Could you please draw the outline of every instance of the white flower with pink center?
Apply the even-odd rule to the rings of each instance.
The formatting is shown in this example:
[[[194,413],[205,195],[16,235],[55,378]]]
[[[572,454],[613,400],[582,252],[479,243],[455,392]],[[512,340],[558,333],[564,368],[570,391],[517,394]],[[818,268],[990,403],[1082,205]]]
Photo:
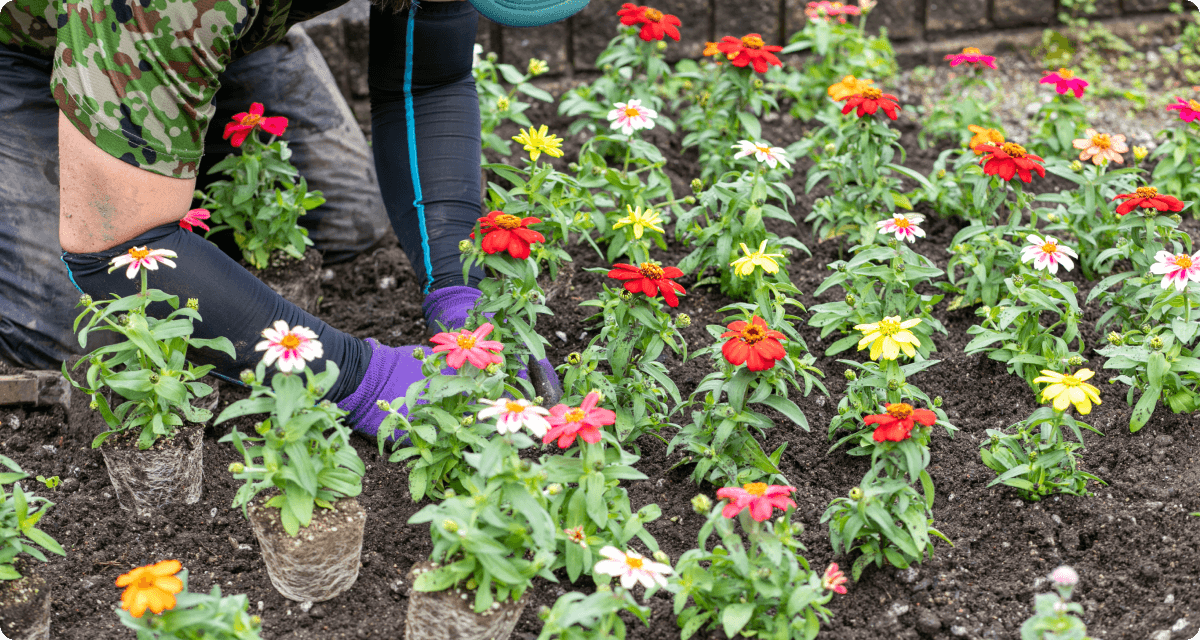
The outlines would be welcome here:
[[[733,156],[737,159],[753,155],[758,162],[767,164],[772,169],[781,164],[786,168],[790,168],[789,160],[785,149],[778,147],[771,147],[769,143],[764,141],[755,142],[748,140],[740,140],[737,144],[733,145],[732,149],[739,149],[738,153]]]
[[[522,426],[527,427],[536,437],[543,437],[550,426],[544,417],[549,415],[549,411],[542,407],[535,405],[524,399],[514,400],[501,398],[497,400],[480,399],[480,402],[490,406],[478,412],[477,416],[480,421],[497,418],[497,431],[501,434],[509,434],[516,433]]]
[[[614,108],[606,116],[611,122],[611,128],[620,129],[623,134],[630,135],[633,131],[653,128],[655,124],[653,119],[657,117],[657,112],[641,105],[640,99],[631,99],[626,103],[618,102],[614,104]]]
[[[650,560],[642,556],[635,551],[622,552],[613,546],[605,546],[599,552],[607,559],[597,562],[593,569],[595,573],[619,577],[623,588],[630,589],[638,582],[645,588],[650,588],[656,583],[663,587],[667,586],[665,575],[674,572],[670,566]]]
[[[904,240],[911,243],[918,237],[925,237],[925,232],[917,226],[925,219],[923,215],[914,213],[902,214],[897,213],[888,219],[876,221],[876,227],[879,232],[886,234],[893,234],[899,240]]]
[[[1187,288],[1189,280],[1200,282],[1200,251],[1190,256],[1186,254],[1174,254],[1164,250],[1158,252],[1155,257],[1156,261],[1150,268],[1152,273],[1164,276],[1160,286],[1165,289],[1174,284],[1176,290],[1182,292]]]
[[[160,262],[175,269],[175,263],[169,258],[178,258],[177,254],[170,250],[161,249],[149,250],[147,246],[130,248],[126,253],[119,255],[111,260],[109,273],[123,266],[128,266],[126,273],[128,280],[136,277],[140,269],[144,267],[149,270],[157,270]]]
[[[1021,249],[1021,262],[1033,262],[1034,269],[1045,270],[1052,274],[1056,274],[1060,263],[1066,271],[1072,269],[1074,264],[1071,258],[1078,258],[1077,254],[1071,249],[1063,245],[1055,238],[1048,236],[1041,237],[1031,234],[1027,238],[1029,244]]]
[[[278,320],[262,332],[263,340],[256,345],[255,351],[265,351],[263,362],[266,366],[276,365],[280,372],[303,371],[307,362],[323,356],[323,347],[316,334],[306,327],[298,325],[289,329],[287,322],[283,320]]]

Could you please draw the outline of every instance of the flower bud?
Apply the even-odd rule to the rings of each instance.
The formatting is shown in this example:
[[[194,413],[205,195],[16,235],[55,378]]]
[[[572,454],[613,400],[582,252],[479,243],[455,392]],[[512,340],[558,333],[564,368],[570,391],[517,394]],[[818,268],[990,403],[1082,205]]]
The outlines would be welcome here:
[[[1149,344],[1152,350],[1158,351],[1163,348],[1163,341],[1161,337],[1156,335],[1156,336],[1151,337]]]
[[[1111,346],[1119,346],[1123,344],[1124,337],[1119,333],[1114,331],[1107,334],[1107,340]]]
[[[693,90],[693,84],[691,80],[684,80],[681,86],[683,90],[688,91]]]
[[[486,503],[487,499],[485,495],[475,495],[472,499],[473,503],[478,506],[481,506]]]
[[[701,192],[703,188],[703,184],[701,180],[696,178],[691,181],[690,185],[693,192],[697,194]]]
[[[1133,155],[1136,161],[1140,162],[1142,160],[1146,158],[1149,152],[1147,148],[1139,146],[1133,146],[1132,151]]]
[[[149,376],[149,382],[152,384],[157,384],[160,380],[160,374],[152,372]]]
[[[518,464],[518,469],[523,472],[528,472],[532,467],[532,463],[527,459],[522,459]]]
[[[568,354],[566,359],[567,363],[573,366],[581,365],[582,359],[582,355],[578,352],[572,352]]]
[[[623,301],[628,302],[633,299],[633,294],[629,291],[624,289],[618,293],[618,297]]]
[[[685,328],[690,326],[691,322],[691,318],[686,314],[681,313],[676,316],[675,321],[676,326],[681,328]]]
[[[608,73],[612,71],[613,69],[613,65],[611,64],[606,64],[602,66],[602,70],[604,73]]]
[[[1182,217],[1178,214],[1173,214],[1167,218],[1177,225],[1182,222]]]
[[[470,427],[475,423],[475,419],[474,415],[469,414],[462,417],[460,421],[461,426],[466,427]]]
[[[942,179],[945,178],[946,174],[946,170],[942,169],[940,170],[939,170],[937,175],[938,179]]]
[[[544,404],[544,397],[540,395],[534,397],[534,404],[539,405],[539,406]]]
[[[894,379],[889,379],[887,383],[887,388],[890,390],[897,390],[901,388],[904,383],[900,380]]]
[[[488,62],[495,63],[498,58],[497,54],[494,52],[489,52],[485,55]]]
[[[1021,274],[1016,274],[1012,277],[1012,281],[1015,286],[1020,287],[1024,286],[1025,282],[1025,277]]]
[[[698,494],[691,499],[692,508],[695,512],[702,515],[706,514],[712,509],[712,501],[706,494]]]
[[[553,483],[548,486],[546,490],[548,495],[553,496],[560,494],[563,490],[563,486],[559,483]]]
[[[1082,365],[1084,363],[1084,359],[1080,355],[1075,355],[1067,358],[1067,364],[1071,366],[1077,367]]]
[[[844,376],[847,381],[854,381],[858,378],[856,372],[852,369],[846,369],[844,372]]]
[[[236,462],[229,465],[228,470],[231,473],[242,473],[246,470],[242,463],[236,463]]]
[[[387,412],[391,412],[391,407],[389,402],[383,399],[378,399],[376,403],[377,407],[382,411]]]
[[[456,496],[457,495],[455,490],[451,488],[449,488],[444,491],[444,494],[445,498],[451,498]]]
[[[598,176],[602,173],[603,169],[599,166],[593,165],[590,170],[593,176]]]
[[[536,76],[548,72],[548,65],[546,61],[533,58],[531,58],[528,62],[527,70],[529,75]]]
[[[1073,160],[1070,165],[1070,169],[1074,172],[1080,172],[1084,169],[1082,163],[1078,160]]]
[[[767,567],[762,567],[755,571],[756,577],[762,580],[770,579],[771,574],[771,570]]]
[[[669,565],[671,561],[670,556],[661,550],[658,550],[653,553],[654,560],[663,564],[667,564]]]
[[[190,309],[194,311],[198,311],[199,302],[197,298],[189,298],[186,303],[186,306]]]
[[[935,408],[940,408],[943,404],[943,398],[939,395],[934,398],[932,403]]]
[[[845,303],[851,307],[855,306],[857,301],[856,296],[852,293],[847,293],[845,297]]]
[[[454,521],[450,519],[445,519],[442,524],[443,528],[449,533],[456,533],[459,529],[458,524]]]
[[[255,383],[255,375],[253,371],[249,369],[244,369],[240,375],[240,379],[243,383],[247,385],[251,385]]]
[[[510,102],[507,98],[502,96],[497,99],[496,107],[498,111],[503,112],[508,111],[510,107]]]
[[[836,271],[841,272],[843,273],[847,271],[846,263],[844,262],[839,262],[836,266]]]
[[[266,470],[270,473],[274,473],[279,470],[279,466],[277,462],[272,462],[265,465]]]
[[[1058,217],[1056,214],[1052,213],[1048,213],[1046,216],[1047,221],[1053,223],[1058,221]]]
[[[1145,323],[1140,326],[1140,331],[1144,334],[1149,334],[1152,330],[1152,326],[1147,323]]]
[[[859,487],[855,487],[850,490],[849,495],[850,500],[856,501],[861,500],[863,496],[863,491]]]
[[[128,326],[131,320],[128,314],[120,314],[118,317],[118,324],[121,326]]]
[[[79,300],[79,304],[88,307],[92,306],[94,302],[92,297],[87,294],[83,294]]]
[[[895,272],[899,273],[903,273],[906,269],[906,265],[905,264],[901,262],[895,266]],[[893,242],[897,242],[894,239]]]
[[[261,625],[262,621],[261,617],[257,615],[250,616],[250,621],[251,625],[257,628]]]
[[[475,590],[478,586],[478,585],[474,578],[469,578],[464,585],[467,590]]]
[[[538,618],[543,621],[547,620],[549,618],[551,611],[550,607],[543,605],[538,609],[537,614]]]
[[[572,162],[568,164],[568,170],[576,174],[580,169],[579,163]]]
[[[474,246],[472,242],[467,239],[462,239],[458,244],[458,248],[460,253],[467,254],[474,252]]]
[[[425,353],[422,348],[415,348],[412,354],[413,358],[419,361],[424,361],[426,357]]]
[[[661,52],[667,50],[667,43],[662,40],[658,40],[655,45],[657,51]]]
[[[100,406],[98,402],[99,401],[92,399],[89,404],[89,408],[94,411],[99,409]]]
[[[765,200],[761,199],[757,199],[753,201],[753,205],[756,207],[761,207],[765,204]]]

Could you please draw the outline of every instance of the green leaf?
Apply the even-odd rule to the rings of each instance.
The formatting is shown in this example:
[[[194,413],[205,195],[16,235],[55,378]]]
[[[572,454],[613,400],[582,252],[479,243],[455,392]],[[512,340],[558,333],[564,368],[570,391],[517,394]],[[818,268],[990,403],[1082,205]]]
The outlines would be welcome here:
[[[1148,386],[1135,406],[1131,415],[1130,422],[1130,432],[1136,432],[1142,428],[1148,421],[1152,415],[1158,403],[1162,390],[1161,386],[1152,384]]]
[[[749,621],[756,607],[755,603],[736,603],[726,607],[721,613],[721,620],[726,636],[732,638],[742,630]]]

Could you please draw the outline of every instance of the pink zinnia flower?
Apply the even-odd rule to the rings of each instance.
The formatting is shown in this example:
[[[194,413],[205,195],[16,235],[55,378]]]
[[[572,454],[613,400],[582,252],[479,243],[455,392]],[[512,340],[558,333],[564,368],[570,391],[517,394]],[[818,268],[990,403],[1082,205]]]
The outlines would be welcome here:
[[[1063,565],[1055,569],[1050,575],[1051,580],[1058,586],[1069,587],[1075,586],[1078,582],[1079,578],[1077,572],[1070,566]]]
[[[523,426],[527,427],[536,437],[542,437],[550,426],[544,417],[549,415],[549,411],[542,407],[535,405],[524,399],[514,400],[502,398],[497,400],[480,399],[480,402],[490,406],[478,412],[477,416],[480,421],[497,417],[497,433],[504,434],[516,433]]]
[[[267,366],[276,365],[280,372],[303,371],[307,362],[323,356],[323,347],[316,334],[306,327],[298,325],[289,329],[287,322],[283,320],[277,320],[273,325],[262,331],[263,340],[256,345],[255,351],[266,351],[262,362]]]
[[[1072,70],[1064,68],[1060,68],[1057,72],[1048,72],[1040,81],[1041,84],[1055,84],[1057,93],[1060,94],[1065,94],[1069,91],[1073,92],[1076,98],[1080,98],[1084,93],[1084,89],[1090,84],[1086,81],[1075,77]]]
[[[1178,103],[1166,106],[1166,110],[1178,110],[1180,119],[1187,123],[1189,123],[1200,117],[1200,102],[1193,100],[1187,100],[1177,96]]]
[[[442,331],[429,340],[438,345],[433,349],[434,353],[447,352],[447,364],[457,370],[467,361],[477,368],[482,370],[492,363],[503,364],[503,356],[499,353],[505,347],[501,342],[483,339],[495,328],[491,323],[485,323],[472,332],[464,329],[456,333]]]
[[[761,522],[769,519],[775,507],[785,511],[790,506],[795,508],[795,504],[787,495],[797,490],[793,487],[788,486],[770,485],[756,482],[744,484],[742,488],[734,487],[719,488],[716,495],[720,498],[730,499],[730,503],[723,508],[722,515],[727,518],[736,517],[740,512],[749,507],[751,516],[755,521]]]
[[[570,448],[578,435],[586,442],[593,444],[601,440],[600,426],[614,424],[616,415],[613,411],[597,407],[601,398],[598,392],[592,391],[587,394],[579,407],[573,408],[561,403],[551,409],[546,421],[552,426],[543,437],[543,443],[546,444],[557,439],[557,445],[563,449]]]
[[[971,64],[977,67],[984,65],[996,70],[995,56],[983,55],[980,49],[973,47],[967,47],[959,54],[949,54],[945,56],[945,60],[950,60],[950,66],[954,67],[966,63]]]
[[[753,155],[758,162],[767,164],[772,169],[781,164],[786,168],[791,168],[784,148],[772,147],[767,141],[759,141],[741,140],[731,148],[740,150],[732,158],[737,159]]]
[[[569,541],[573,543],[577,544],[586,549],[588,547],[586,534],[582,525],[580,525],[573,528],[565,528],[563,531]]]
[[[177,265],[169,258],[176,258],[177,254],[170,250],[159,249],[150,251],[147,246],[130,248],[127,253],[119,255],[110,261],[111,266],[108,272],[110,273],[123,266],[129,265],[125,274],[129,280],[136,277],[141,267],[145,267],[149,270],[157,270],[159,262],[173,268]]]
[[[618,129],[625,135],[629,135],[636,130],[651,129],[655,126],[654,119],[658,116],[657,112],[641,105],[641,99],[631,99],[626,103],[620,102],[614,103],[614,108],[607,115],[607,119],[612,121],[611,128]]]
[[[237,114],[232,117],[233,122],[227,123],[222,137],[228,139],[235,148],[241,146],[249,134],[256,128],[261,128],[265,131],[275,136],[282,135],[286,129],[288,122],[286,117],[263,117],[264,109],[262,103],[252,103],[249,111]]]
[[[1068,247],[1061,245],[1057,239],[1049,236],[1040,237],[1031,233],[1027,238],[1030,244],[1023,247],[1021,261],[1026,262],[1032,261],[1035,269],[1048,271],[1052,274],[1057,273],[1059,263],[1068,271],[1074,267],[1071,258],[1078,258],[1077,254]]]
[[[1079,160],[1084,161],[1090,160],[1099,167],[1106,160],[1123,165],[1123,154],[1129,150],[1126,144],[1126,137],[1120,134],[1116,135],[1102,134],[1093,129],[1086,129],[1084,138],[1073,140],[1073,147],[1081,150]]]
[[[663,588],[667,586],[665,575],[674,572],[670,566],[650,560],[631,550],[624,553],[612,546],[605,546],[599,552],[607,559],[597,562],[593,569],[594,573],[612,576],[620,577],[622,588],[629,589],[639,583],[646,588],[650,588],[656,583]]]
[[[918,237],[925,237],[925,232],[917,226],[923,219],[922,214],[901,214],[897,213],[890,218],[876,222],[877,231],[886,234],[894,234],[897,240],[905,240],[911,243]]]
[[[831,563],[825,571],[822,580],[822,585],[824,589],[833,591],[839,594],[846,594],[848,589],[844,586],[849,580],[840,569],[837,563]]]
[[[192,227],[197,226],[207,231],[211,229],[202,221],[210,218],[210,212],[202,208],[197,208],[189,211],[179,222],[180,227],[188,231],[194,231]]]
[[[1183,292],[1187,287],[1189,280],[1200,282],[1200,251],[1190,256],[1183,254],[1176,254],[1163,250],[1155,255],[1156,263],[1149,267],[1152,273],[1164,276],[1161,285],[1164,289],[1169,287],[1173,283],[1177,291]]]

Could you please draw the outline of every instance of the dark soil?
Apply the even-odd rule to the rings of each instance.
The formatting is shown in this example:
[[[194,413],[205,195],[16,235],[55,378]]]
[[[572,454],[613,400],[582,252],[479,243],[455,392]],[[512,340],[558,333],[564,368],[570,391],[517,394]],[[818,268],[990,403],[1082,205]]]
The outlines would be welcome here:
[[[830,604],[834,616],[820,637],[839,640],[884,638],[1017,638],[1020,625],[1030,614],[1033,594],[1048,590],[1044,577],[1059,564],[1072,564],[1082,575],[1078,595],[1091,636],[1109,639],[1182,638],[1192,638],[1200,623],[1200,519],[1187,515],[1200,509],[1200,420],[1160,407],[1144,430],[1130,435],[1126,427],[1131,410],[1121,386],[1099,383],[1103,401],[1086,420],[1107,435],[1089,437],[1082,457],[1086,468],[1109,483],[1094,487],[1095,495],[1024,503],[1011,489],[987,486],[995,475],[980,462],[978,451],[985,429],[1007,427],[1036,409],[1035,394],[1000,363],[962,352],[975,317],[971,310],[944,311],[939,314],[949,334],[934,336],[940,363],[912,380],[931,395],[943,396],[949,419],[962,430],[953,440],[938,432],[932,441],[936,525],[955,545],[937,544],[935,558],[909,571],[868,568],[860,581]],[[239,457],[231,446],[217,443],[229,425],[206,429],[205,490],[199,504],[169,506],[151,519],[138,519],[118,509],[99,453],[87,446],[101,425],[87,414],[86,399],[77,397],[72,421],[60,410],[0,410],[0,452],[18,461],[31,474],[65,478],[57,492],[39,491],[58,503],[40,524],[69,550],[66,559],[53,558],[45,573],[54,593],[54,637],[69,640],[131,637],[112,612],[120,600],[114,579],[135,566],[177,557],[191,573],[191,590],[248,593],[252,610],[263,616],[266,639],[401,638],[408,599],[408,570],[431,551],[428,528],[405,523],[422,506],[409,500],[405,469],[378,455],[372,442],[356,438],[354,443],[368,468],[359,502],[369,514],[360,577],[350,592],[305,611],[272,589],[247,520],[229,506],[237,487],[226,468]],[[805,523],[809,562],[819,569],[833,560],[848,568],[854,557],[834,557],[819,517],[830,500],[851,490],[866,471],[866,460],[828,451],[825,429],[845,385],[840,364],[823,356],[817,362],[833,397],[795,397],[814,429],[807,433],[780,419],[763,448],[790,442],[780,467],[796,487],[797,520]],[[345,331],[396,346],[421,340],[425,332],[417,283],[395,242],[325,271],[320,316]],[[647,527],[674,560],[694,545],[702,519],[691,511],[689,500],[696,492],[714,493],[714,486],[689,487],[687,467],[668,471],[675,462],[656,438],[642,437],[640,468],[650,479],[628,483],[633,509],[657,501],[664,516]],[[552,341],[548,356],[556,363],[587,345],[582,301],[594,296],[602,278],[582,269],[606,265],[584,244],[573,250],[578,269],[570,289],[551,303],[556,315],[537,327]],[[837,242],[818,243],[805,227],[773,223],[774,232],[794,235],[812,250],[813,257],[795,256],[788,271],[803,292],[814,291],[841,250]],[[685,278],[688,294],[677,309],[694,320],[684,332],[693,349],[709,343],[704,326],[723,322],[717,310],[732,301],[713,289],[693,289]],[[590,590],[589,585],[538,583],[513,638],[533,640],[541,629],[536,611],[570,589]],[[679,637],[668,594],[653,597],[651,626],[631,625],[631,638],[662,640]],[[680,154],[679,137],[655,128],[649,138],[681,159],[671,165],[680,192],[697,172],[695,151]],[[945,266],[945,247],[962,222],[935,218],[926,222],[928,237],[915,247]],[[667,361],[685,396],[710,369],[708,361]],[[799,139],[804,127],[786,117],[767,123],[764,137],[778,145]],[[801,160],[790,183],[798,198],[791,212],[801,221],[821,193],[802,194],[807,163]],[[540,102],[529,113],[533,121],[563,132],[566,123]],[[909,166],[928,172],[936,151],[911,153]],[[915,150],[916,123],[905,117],[899,123],[908,149]],[[799,328],[811,349],[819,355],[827,345],[811,328]],[[669,264],[685,255],[687,249],[676,245],[658,258]],[[246,393],[225,385],[220,409]],[[571,139],[561,165],[572,159],[580,140]],[[1200,224],[1188,219],[1187,230],[1200,238]],[[1087,336],[1090,348],[1101,344],[1094,331]],[[1100,361],[1090,349],[1091,367],[1099,369]]]

